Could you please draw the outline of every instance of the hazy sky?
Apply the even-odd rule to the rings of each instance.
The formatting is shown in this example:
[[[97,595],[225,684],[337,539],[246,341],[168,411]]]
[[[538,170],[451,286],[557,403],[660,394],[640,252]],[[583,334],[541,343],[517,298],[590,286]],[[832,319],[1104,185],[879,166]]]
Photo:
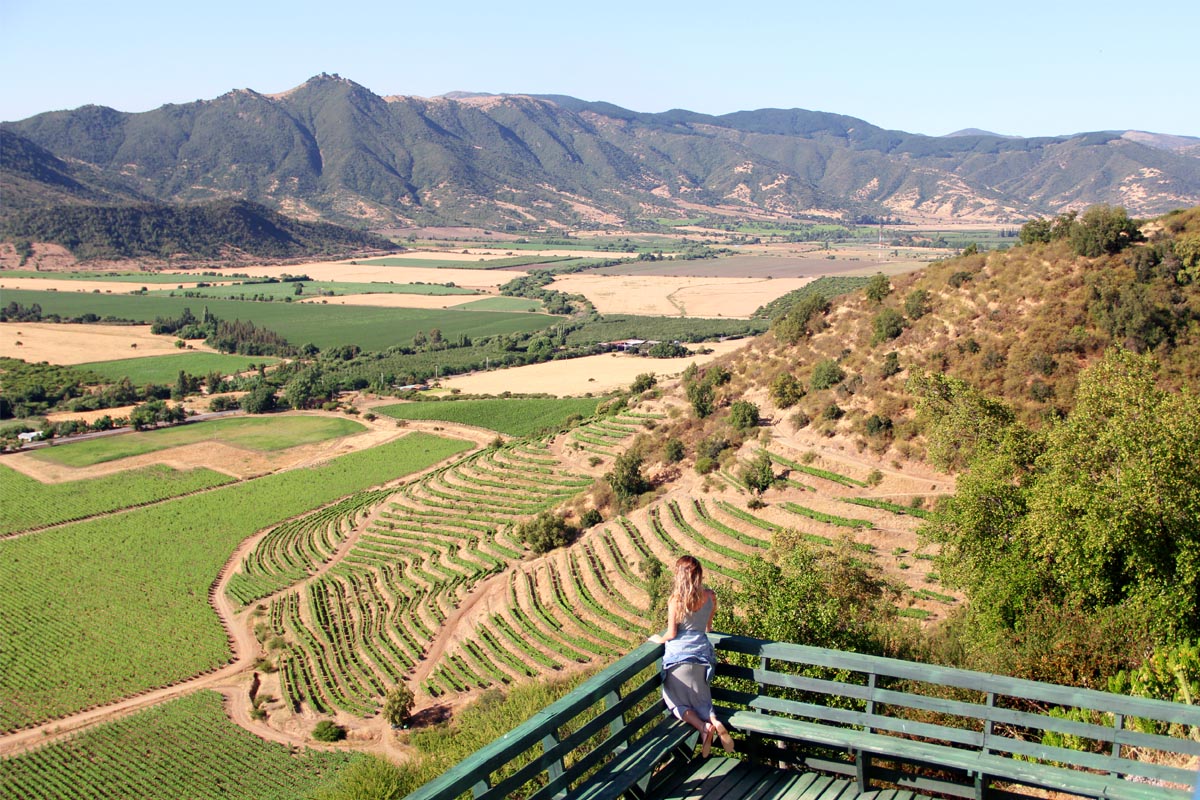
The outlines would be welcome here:
[[[238,87],[269,93],[284,91],[321,72],[339,73],[377,93],[431,96],[457,90],[509,93],[565,94],[651,112],[680,108],[715,114],[758,108],[803,108],[852,115],[886,128],[937,135],[968,127],[1026,136],[1128,128],[1200,137],[1200,2],[1173,0],[1146,3],[1058,0],[996,2],[758,2],[542,2],[288,2],[210,0],[205,3],[0,0],[0,120],[20,119],[45,111],[98,103],[128,112],[212,98]]]

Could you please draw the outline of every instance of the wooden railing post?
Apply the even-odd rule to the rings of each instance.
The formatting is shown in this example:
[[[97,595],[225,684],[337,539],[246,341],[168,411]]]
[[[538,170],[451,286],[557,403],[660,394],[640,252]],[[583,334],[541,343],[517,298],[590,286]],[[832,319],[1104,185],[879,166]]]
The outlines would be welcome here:
[[[860,793],[869,791],[870,783],[871,755],[860,748],[855,753],[856,778]],[[868,687],[870,691],[865,710],[868,719],[874,714],[875,702],[875,693],[877,678],[877,674],[872,670],[868,675]],[[864,731],[868,733],[873,732],[873,727],[869,725],[864,726]]]
[[[988,792],[988,775],[980,771],[974,777],[974,795],[977,800],[984,800]],[[982,730],[981,753],[987,756],[991,751],[989,742],[993,731],[993,722],[989,713],[989,717],[985,722]],[[988,691],[986,697],[986,706],[990,709],[995,707],[995,691]]]
[[[1117,734],[1123,727],[1123,723],[1124,715],[1115,712],[1114,717],[1114,738],[1112,752],[1114,758],[1120,758],[1121,747]],[[1115,770],[1111,770],[1109,774],[1115,777],[1121,775]]]
[[[616,706],[620,702],[621,698],[618,689],[615,688],[604,696],[605,709],[610,709]],[[623,715],[618,715],[609,725],[609,730],[610,736],[615,736],[621,732],[626,723]],[[628,746],[622,742],[615,750],[615,752],[621,752]]]

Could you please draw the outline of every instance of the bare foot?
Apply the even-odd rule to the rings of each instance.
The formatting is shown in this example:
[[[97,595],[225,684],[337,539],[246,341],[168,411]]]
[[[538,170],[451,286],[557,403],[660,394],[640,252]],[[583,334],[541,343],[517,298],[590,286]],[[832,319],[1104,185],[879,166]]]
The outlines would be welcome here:
[[[721,723],[718,722],[711,725],[719,738],[723,749],[727,753],[733,753],[735,748],[732,738],[728,731]]]
[[[711,749],[712,740],[714,733],[714,727],[710,724],[706,724],[703,733],[701,755],[705,758],[709,757]]]

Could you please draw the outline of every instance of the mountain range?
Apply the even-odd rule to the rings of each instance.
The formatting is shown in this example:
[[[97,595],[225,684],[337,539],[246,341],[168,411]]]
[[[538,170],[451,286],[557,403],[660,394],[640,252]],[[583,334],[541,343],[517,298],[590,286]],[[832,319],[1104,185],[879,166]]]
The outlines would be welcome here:
[[[1200,203],[1200,139],[1134,131],[1111,131],[1022,139],[968,129],[942,138],[886,130],[849,116],[798,109],[762,109],[715,116],[680,110],[649,114],[560,95],[484,95],[458,92],[439,97],[380,96],[346,78],[324,73],[281,95],[238,89],[216,98],[129,114],[97,105],[52,112],[0,125],[0,179],[6,212],[54,203],[193,202],[230,198],[253,201],[293,216],[374,227],[437,224],[474,224],[506,229],[635,224],[639,220],[688,217],[822,218],[1013,222],[1097,203],[1119,204],[1140,216]]]

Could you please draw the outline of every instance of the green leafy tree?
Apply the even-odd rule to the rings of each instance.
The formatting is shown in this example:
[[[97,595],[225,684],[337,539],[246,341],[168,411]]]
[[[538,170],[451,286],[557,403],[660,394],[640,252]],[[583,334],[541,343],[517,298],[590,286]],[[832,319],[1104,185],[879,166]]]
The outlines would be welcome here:
[[[915,289],[906,296],[904,306],[904,310],[905,316],[910,320],[915,321],[926,315],[930,309],[931,295],[926,289]]]
[[[831,388],[845,379],[845,373],[835,360],[828,359],[817,363],[814,367],[810,380],[810,388],[815,391]]]
[[[329,720],[321,720],[314,728],[312,734],[312,738],[317,741],[329,743],[333,742],[340,741],[346,737],[346,730],[341,726]]]
[[[605,477],[622,507],[628,507],[632,499],[648,490],[649,486],[641,471],[643,459],[639,453],[633,450],[629,450],[617,457],[614,462],[613,469]]]
[[[872,323],[873,330],[871,341],[873,345],[896,338],[904,331],[904,318],[897,310],[885,306],[875,316]]]
[[[275,388],[264,382],[260,381],[245,395],[241,398],[240,403],[242,409],[251,414],[261,414],[268,413],[274,410],[276,406]]]
[[[383,718],[394,728],[400,727],[406,722],[415,702],[414,694],[407,685],[400,683],[389,690],[385,697],[382,712]]]
[[[1051,239],[1052,221],[1042,218],[1035,218],[1025,223],[1020,230],[1019,237],[1022,244],[1027,245],[1042,243],[1049,243]]]
[[[882,273],[878,273],[871,277],[864,290],[868,299],[877,304],[882,303],[885,298],[890,294],[892,290],[889,278]]]
[[[789,372],[780,372],[772,381],[769,388],[770,397],[777,407],[782,409],[791,407],[805,395],[805,390],[797,378]]]
[[[1124,208],[1104,205],[1094,205],[1085,210],[1071,229],[1069,237],[1072,248],[1076,254],[1087,257],[1095,257],[1105,254],[1117,253],[1125,247],[1142,239],[1139,227],[1128,215]]]
[[[654,373],[641,373],[636,376],[631,386],[630,391],[635,394],[639,394],[653,388],[657,383],[657,379]]]
[[[818,324],[829,309],[829,302],[821,293],[807,294],[796,302],[783,314],[773,320],[771,328],[777,338],[791,346],[813,334]]]
[[[758,427],[760,423],[760,415],[758,407],[754,403],[743,400],[738,400],[731,404],[729,422],[736,430],[743,431]]]
[[[527,544],[534,553],[542,554],[567,544],[578,534],[578,529],[567,524],[563,516],[544,510],[534,518],[518,525],[517,538]]]
[[[762,494],[771,487],[776,479],[771,458],[765,450],[760,450],[753,460],[746,464],[741,473],[741,477],[746,486],[758,495]]]

